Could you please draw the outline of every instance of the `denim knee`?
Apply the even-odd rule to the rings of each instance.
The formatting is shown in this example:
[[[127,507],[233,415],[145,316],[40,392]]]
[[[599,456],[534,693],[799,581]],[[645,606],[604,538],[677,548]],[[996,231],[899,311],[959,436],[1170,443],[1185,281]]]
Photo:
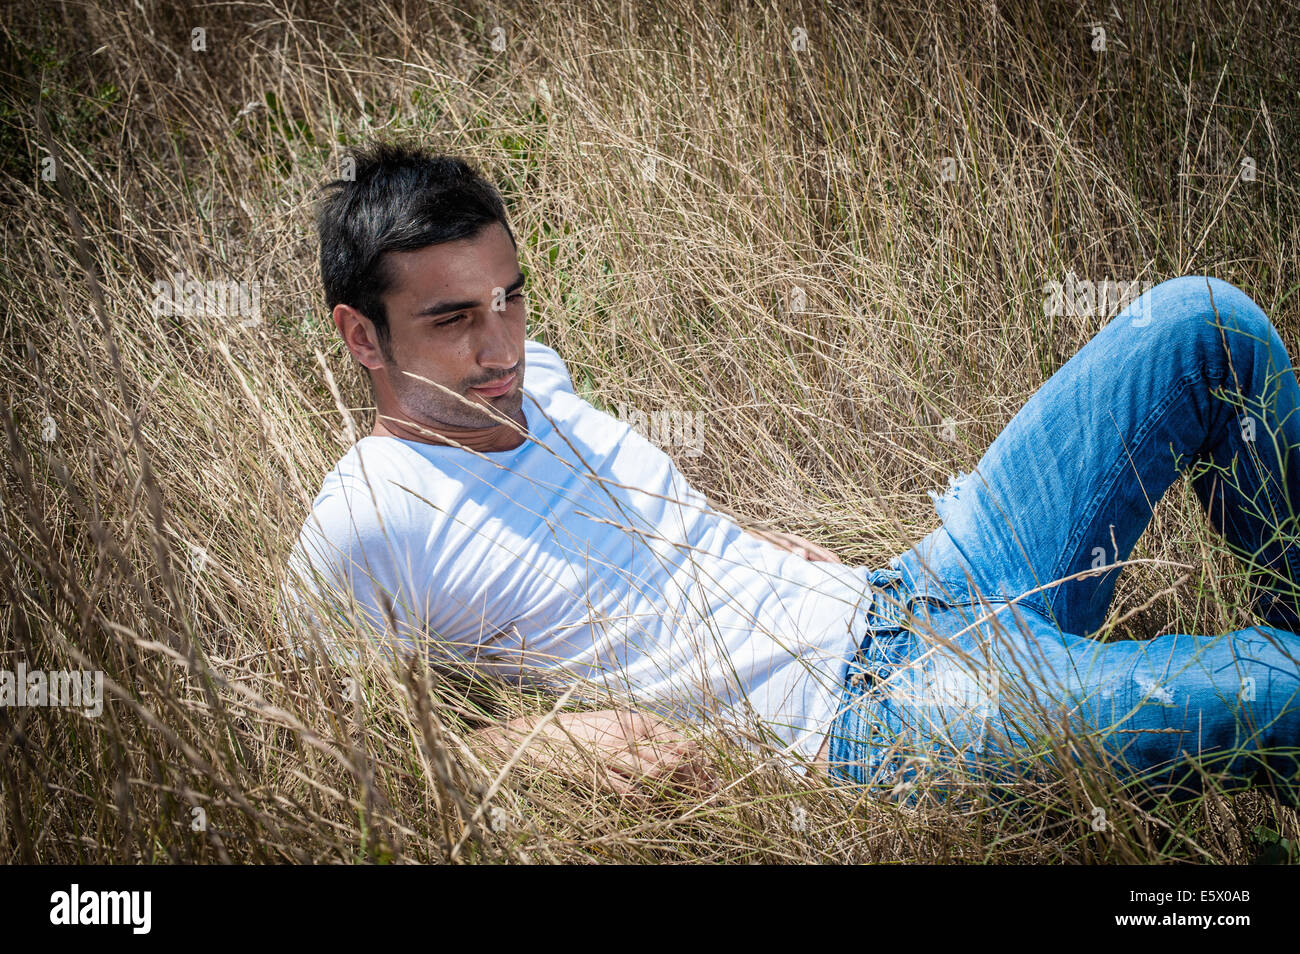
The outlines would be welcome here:
[[[1161,283],[1151,290],[1151,312],[1163,311],[1151,325],[1159,328],[1160,347],[1169,348],[1171,335],[1180,343],[1193,347],[1199,354],[1215,356],[1212,366],[1221,373],[1227,370],[1221,354],[1225,344],[1235,353],[1244,346],[1242,341],[1251,341],[1266,348],[1281,342],[1269,317],[1251,297],[1239,288],[1220,279],[1204,276],[1181,276]]]

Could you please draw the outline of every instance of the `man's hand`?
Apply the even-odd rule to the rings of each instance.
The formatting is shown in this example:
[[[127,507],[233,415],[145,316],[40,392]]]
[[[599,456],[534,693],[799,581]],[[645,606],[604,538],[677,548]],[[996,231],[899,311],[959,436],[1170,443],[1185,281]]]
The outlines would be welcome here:
[[[581,712],[560,712],[551,717],[523,753],[522,758],[542,771],[560,773],[579,781],[594,782],[603,790],[625,796],[646,798],[661,785],[694,794],[707,794],[716,791],[719,783],[708,771],[701,748],[665,721],[630,709]],[[486,744],[491,754],[502,761],[514,754],[543,716],[529,716],[474,733],[470,738]]]
[[[749,529],[745,531],[755,537],[766,541],[807,560],[838,563],[843,562],[833,552],[796,535],[777,531],[768,531]]]

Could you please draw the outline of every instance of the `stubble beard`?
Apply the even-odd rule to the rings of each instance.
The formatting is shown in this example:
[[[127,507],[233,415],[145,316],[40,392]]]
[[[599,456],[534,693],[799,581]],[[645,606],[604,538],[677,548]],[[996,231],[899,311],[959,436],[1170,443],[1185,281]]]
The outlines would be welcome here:
[[[462,384],[455,388],[456,393],[464,396],[460,400],[422,380],[408,376],[396,362],[390,359],[388,363],[389,379],[397,396],[399,405],[412,421],[424,427],[433,428],[439,425],[462,428],[488,428],[503,424],[503,418],[517,422],[523,405],[523,394],[519,379],[512,384],[512,391],[493,399],[477,399],[467,394],[468,388]],[[516,375],[522,380],[524,372],[524,363],[521,359]],[[483,407],[482,400],[488,400],[490,407]]]

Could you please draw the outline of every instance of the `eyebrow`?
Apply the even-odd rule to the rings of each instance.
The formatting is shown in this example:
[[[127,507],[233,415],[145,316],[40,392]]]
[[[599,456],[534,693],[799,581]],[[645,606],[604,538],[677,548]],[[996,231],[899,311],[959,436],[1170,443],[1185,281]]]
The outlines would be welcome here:
[[[436,302],[416,312],[414,318],[435,317],[452,312],[472,309],[478,307],[480,302],[474,299],[454,300]],[[522,270],[511,284],[505,288],[505,293],[509,295],[521,289],[526,281]]]

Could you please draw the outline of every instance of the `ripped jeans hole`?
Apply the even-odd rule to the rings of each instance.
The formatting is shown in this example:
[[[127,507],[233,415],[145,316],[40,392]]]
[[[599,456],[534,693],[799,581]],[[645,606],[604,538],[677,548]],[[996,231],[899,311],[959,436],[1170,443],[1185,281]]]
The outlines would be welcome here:
[[[941,493],[931,490],[927,492],[933,502],[936,513],[941,519],[945,518],[948,505],[959,500],[961,491],[971,474],[965,471],[959,470],[956,474],[950,476],[947,488]]]

